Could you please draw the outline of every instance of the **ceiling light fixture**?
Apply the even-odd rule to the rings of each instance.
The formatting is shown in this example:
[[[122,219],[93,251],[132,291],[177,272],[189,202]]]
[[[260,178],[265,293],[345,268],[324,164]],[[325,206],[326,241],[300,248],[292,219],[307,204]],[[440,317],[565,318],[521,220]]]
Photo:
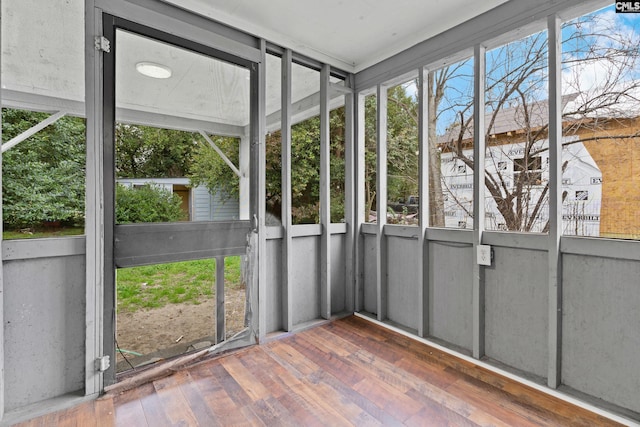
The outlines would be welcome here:
[[[136,70],[141,74],[152,78],[161,79],[165,79],[171,77],[172,71],[169,67],[159,64],[151,62],[140,62],[136,64]]]

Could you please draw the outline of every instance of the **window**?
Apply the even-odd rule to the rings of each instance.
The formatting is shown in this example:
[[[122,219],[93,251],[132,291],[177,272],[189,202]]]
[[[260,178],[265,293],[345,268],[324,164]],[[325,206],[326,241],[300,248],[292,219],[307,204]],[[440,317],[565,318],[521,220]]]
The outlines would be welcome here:
[[[320,118],[319,114],[320,72],[316,70],[294,63],[292,67],[292,127],[291,132],[292,154],[291,180],[292,186],[292,218],[293,224],[318,224],[320,220]]]
[[[330,96],[330,112],[329,116],[330,130],[329,140],[330,142],[330,208],[331,212],[330,217],[332,223],[336,223],[345,222],[345,133],[346,120],[345,119],[345,96],[340,94]],[[340,80],[338,84],[344,85],[344,81]]]
[[[418,111],[417,82],[415,76],[404,82],[390,87],[387,91],[387,222],[393,224],[418,225],[418,205],[417,201],[419,168],[418,133]]]
[[[542,185],[542,164],[541,157],[537,156],[538,157],[524,158],[515,158],[513,163],[514,173],[514,183],[521,182],[527,186]]]
[[[282,202],[281,176],[282,172],[282,151],[281,96],[281,58],[271,54],[266,54],[266,75],[267,82],[266,91],[267,133],[265,138],[266,144],[266,215],[265,222],[267,226],[277,226],[281,224]]]
[[[473,222],[473,168],[474,164],[473,153],[474,141],[473,122],[473,87],[474,83],[473,58],[457,62],[429,73],[428,80],[428,102],[429,110],[428,133],[430,166],[429,171],[429,213],[430,217],[429,224],[434,227],[465,228]]]
[[[486,129],[485,174],[486,196],[485,205],[486,219],[485,226],[487,230],[530,232],[544,232],[548,230],[548,172],[547,168],[548,146],[548,101],[547,32],[543,31],[496,48],[486,53],[485,125]]]
[[[562,208],[563,234],[568,235],[631,239],[640,239],[640,217],[638,210],[640,199],[640,176],[637,172],[640,158],[640,138],[637,130],[640,125],[640,102],[637,97],[640,86],[640,17],[636,14],[616,14],[613,5],[604,9],[581,16],[563,25],[562,37],[563,67],[562,72],[563,132],[563,204]]]
[[[365,166],[364,189],[361,188],[360,191],[364,190],[365,194],[365,222],[373,223],[377,222],[376,202],[377,172],[377,137],[376,133],[377,127],[376,117],[377,107],[377,95],[375,93],[364,96],[365,109],[364,116],[365,128],[365,148]]]
[[[84,116],[84,3],[80,0],[54,0],[43,3],[29,2],[30,6],[16,0],[2,1],[2,137],[3,141],[2,183],[4,239],[41,238],[83,234],[85,215],[85,177],[86,131]],[[48,28],[38,24],[45,21],[49,23]]]

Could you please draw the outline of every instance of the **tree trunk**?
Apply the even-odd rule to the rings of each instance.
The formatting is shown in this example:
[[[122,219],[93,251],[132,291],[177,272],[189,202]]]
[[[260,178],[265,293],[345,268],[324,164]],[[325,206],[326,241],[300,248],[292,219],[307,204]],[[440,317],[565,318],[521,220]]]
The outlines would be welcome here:
[[[428,99],[428,137],[429,171],[429,210],[430,218],[429,225],[432,227],[445,227],[444,212],[444,199],[442,185],[442,178],[440,158],[440,152],[437,146],[436,123],[436,112],[440,99],[438,95],[440,91],[434,87],[434,77],[433,73],[429,73],[428,84],[429,84]]]

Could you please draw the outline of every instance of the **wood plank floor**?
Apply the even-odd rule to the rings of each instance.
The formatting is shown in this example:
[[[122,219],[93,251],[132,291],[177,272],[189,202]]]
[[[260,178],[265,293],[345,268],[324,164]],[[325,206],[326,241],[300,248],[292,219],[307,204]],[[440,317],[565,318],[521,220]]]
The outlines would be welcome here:
[[[19,426],[230,426],[234,425],[277,426],[365,426],[394,425],[421,426],[599,426],[619,425],[612,421],[539,392],[359,318],[350,317],[286,337],[261,346],[255,346],[200,363],[190,368],[121,394],[106,396],[71,409],[25,422]]]

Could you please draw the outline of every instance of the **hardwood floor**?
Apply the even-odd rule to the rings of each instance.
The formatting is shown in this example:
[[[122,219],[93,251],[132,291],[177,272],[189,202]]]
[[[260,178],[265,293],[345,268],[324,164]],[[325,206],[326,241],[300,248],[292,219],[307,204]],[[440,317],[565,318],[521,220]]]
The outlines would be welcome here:
[[[227,426],[236,425],[277,426],[405,425],[412,426],[601,426],[619,425],[607,419],[547,395],[356,317],[349,317],[259,346],[251,347],[208,361],[118,395],[108,395],[68,410],[31,420],[19,426]]]

